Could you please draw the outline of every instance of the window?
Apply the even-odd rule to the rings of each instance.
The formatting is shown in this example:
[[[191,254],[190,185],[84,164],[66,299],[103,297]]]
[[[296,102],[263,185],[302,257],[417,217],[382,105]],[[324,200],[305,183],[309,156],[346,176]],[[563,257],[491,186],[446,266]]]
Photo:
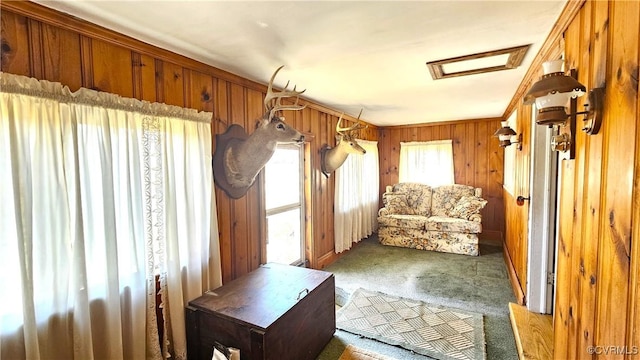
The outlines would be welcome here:
[[[416,182],[436,186],[454,183],[454,172],[452,142],[451,140],[438,140],[440,141],[417,142],[401,142],[401,146],[399,168],[399,182]]]

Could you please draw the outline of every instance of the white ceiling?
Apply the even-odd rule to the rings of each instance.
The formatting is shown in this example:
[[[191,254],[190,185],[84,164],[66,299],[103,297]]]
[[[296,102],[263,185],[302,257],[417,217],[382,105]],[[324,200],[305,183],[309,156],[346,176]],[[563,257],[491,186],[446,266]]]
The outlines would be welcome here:
[[[285,65],[276,78],[275,85],[282,88],[288,79],[300,89],[306,88],[305,97],[355,117],[363,107],[362,119],[379,126],[410,124],[501,116],[504,112],[533,59],[562,11],[566,0],[468,1],[129,1],[37,1],[36,2],[252,80],[266,84],[276,68]],[[503,71],[437,80],[431,78],[426,62],[490,51],[528,44],[532,44],[519,68]]]

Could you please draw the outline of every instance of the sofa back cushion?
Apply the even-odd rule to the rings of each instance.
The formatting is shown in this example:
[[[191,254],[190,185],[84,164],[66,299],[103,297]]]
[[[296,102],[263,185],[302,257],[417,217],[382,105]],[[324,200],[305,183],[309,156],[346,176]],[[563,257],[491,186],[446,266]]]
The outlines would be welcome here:
[[[484,208],[487,203],[484,199],[473,196],[463,196],[454,207],[450,212],[450,216],[456,218],[461,219],[470,220],[472,216],[479,213]]]
[[[389,214],[406,215],[415,215],[414,209],[408,206],[407,201],[407,197],[405,193],[387,193],[389,192],[383,194],[383,203]]]
[[[471,186],[458,184],[451,185],[445,185],[437,187],[433,189],[431,212],[432,216],[451,216],[451,212],[458,203],[461,198],[465,196],[472,197],[475,195],[475,188]]]
[[[429,185],[417,183],[398,183],[393,186],[393,194],[404,194],[406,201],[406,205],[410,208],[413,213],[409,215],[431,216],[432,196],[432,189]]]

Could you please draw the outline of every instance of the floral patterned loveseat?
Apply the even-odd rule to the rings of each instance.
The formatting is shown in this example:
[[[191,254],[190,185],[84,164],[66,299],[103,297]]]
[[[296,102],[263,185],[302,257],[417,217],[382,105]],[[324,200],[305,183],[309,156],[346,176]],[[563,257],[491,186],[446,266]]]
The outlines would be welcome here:
[[[384,207],[378,211],[378,235],[380,244],[470,255],[479,256],[478,235],[482,230],[480,212],[488,202],[481,197],[482,189],[460,184],[446,185],[435,187],[417,183],[400,183],[387,187],[383,196]]]

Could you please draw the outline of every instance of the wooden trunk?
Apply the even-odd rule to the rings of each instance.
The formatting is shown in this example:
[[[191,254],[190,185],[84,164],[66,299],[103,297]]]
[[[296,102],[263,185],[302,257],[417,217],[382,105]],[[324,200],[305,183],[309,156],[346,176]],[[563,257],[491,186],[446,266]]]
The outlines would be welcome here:
[[[242,360],[266,359],[293,360],[315,359],[332,337],[335,331],[335,280],[333,274],[323,271],[269,263],[204,295],[189,302],[186,311],[188,354],[189,359],[212,359],[214,342],[240,349]]]

